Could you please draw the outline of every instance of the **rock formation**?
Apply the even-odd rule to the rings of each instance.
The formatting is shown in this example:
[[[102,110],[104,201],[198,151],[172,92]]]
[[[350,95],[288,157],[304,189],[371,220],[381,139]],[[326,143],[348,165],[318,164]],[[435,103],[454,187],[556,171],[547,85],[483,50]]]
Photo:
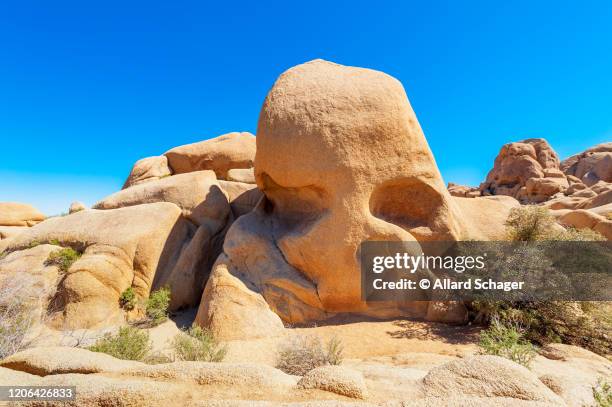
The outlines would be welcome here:
[[[196,321],[200,324],[211,328],[222,338],[269,335],[282,328],[281,320],[290,323],[324,320],[337,313],[358,313],[381,316],[408,315],[424,317],[427,313],[427,303],[371,305],[361,301],[359,261],[357,253],[360,243],[366,240],[394,240],[403,241],[454,240],[470,237],[485,238],[488,228],[474,214],[507,214],[511,205],[497,200],[452,198],[445,188],[430,150],[401,84],[386,74],[366,69],[347,67],[318,60],[292,68],[280,76],[267,96],[259,118],[255,169],[256,183],[265,196],[253,211],[239,218],[229,230],[224,245],[224,252],[216,262],[204,293]]]
[[[560,168],[567,175],[574,176],[587,186],[591,186],[601,181],[612,183],[612,142],[607,142],[595,146],[588,149],[583,152],[570,157],[562,162]]]
[[[45,215],[29,204],[12,202],[0,202],[0,240],[5,239],[18,234],[30,227],[46,219]]]

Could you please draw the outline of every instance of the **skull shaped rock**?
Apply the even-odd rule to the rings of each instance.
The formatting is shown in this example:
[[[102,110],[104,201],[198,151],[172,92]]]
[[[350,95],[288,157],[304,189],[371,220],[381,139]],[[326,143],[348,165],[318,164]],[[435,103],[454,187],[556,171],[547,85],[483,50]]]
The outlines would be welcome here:
[[[361,300],[359,249],[363,241],[451,241],[467,237],[468,229],[462,222],[460,206],[448,193],[422,131],[400,82],[381,72],[316,60],[293,68],[280,76],[266,98],[259,118],[255,170],[256,182],[265,195],[254,211],[238,219],[227,234],[223,253],[217,261],[205,290],[196,321],[226,339],[248,336],[264,336],[282,326],[276,315],[290,323],[321,320],[345,312],[390,316],[404,315],[425,316],[427,303],[379,309]]]

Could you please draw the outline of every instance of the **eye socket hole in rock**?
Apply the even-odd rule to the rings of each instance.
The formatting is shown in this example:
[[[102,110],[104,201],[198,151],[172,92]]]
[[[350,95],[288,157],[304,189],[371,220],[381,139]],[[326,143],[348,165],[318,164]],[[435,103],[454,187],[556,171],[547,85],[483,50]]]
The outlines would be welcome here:
[[[327,193],[320,188],[311,185],[300,187],[285,187],[277,184],[268,174],[264,173],[260,175],[263,185],[263,191],[266,197],[264,209],[267,213],[272,214],[280,221],[283,228],[292,230],[299,229],[304,225],[311,223],[322,216],[326,211],[329,206],[329,197]]]
[[[399,180],[390,180],[376,187],[370,197],[369,206],[372,215],[387,222],[397,225],[411,232],[419,240],[435,240],[436,222],[444,205],[442,194],[421,180],[415,177],[407,177]]]

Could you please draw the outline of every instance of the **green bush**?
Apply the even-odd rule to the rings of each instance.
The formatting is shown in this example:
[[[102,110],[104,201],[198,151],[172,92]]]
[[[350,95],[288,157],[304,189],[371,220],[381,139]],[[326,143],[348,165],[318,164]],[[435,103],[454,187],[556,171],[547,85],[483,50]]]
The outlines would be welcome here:
[[[93,345],[88,348],[90,351],[105,353],[120,359],[141,361],[145,359],[151,348],[148,332],[132,327],[121,327],[117,334],[113,335],[109,333],[100,339]]]
[[[596,403],[596,406],[601,407],[612,407],[612,385],[603,379],[599,379],[597,386],[592,387],[592,391],[593,397]]]
[[[302,376],[311,370],[320,366],[333,364],[338,365],[342,363],[342,345],[340,340],[333,338],[325,347],[318,336],[311,336],[299,335],[295,336],[286,343],[282,345],[278,353],[276,367],[281,370],[289,374]]]
[[[50,253],[45,263],[47,265],[56,265],[61,272],[67,272],[74,262],[80,258],[81,254],[75,250],[71,248],[63,248],[56,251]]]
[[[168,316],[168,309],[171,297],[170,289],[168,287],[164,287],[152,292],[147,300],[145,311],[148,319],[153,326],[158,325],[167,320]]]
[[[497,319],[494,319],[488,328],[480,333],[480,340],[479,345],[481,348],[482,353],[504,357],[522,365],[528,368],[536,353],[534,346],[524,338],[524,331],[517,325],[506,325],[502,323]]]
[[[119,301],[120,305],[123,309],[128,311],[133,310],[136,306],[136,295],[132,287],[128,287],[127,289],[123,291],[120,297]]]
[[[225,357],[227,350],[225,347],[220,346],[211,331],[203,329],[194,325],[188,331],[177,334],[173,340],[172,345],[176,360],[185,361],[221,362]]]

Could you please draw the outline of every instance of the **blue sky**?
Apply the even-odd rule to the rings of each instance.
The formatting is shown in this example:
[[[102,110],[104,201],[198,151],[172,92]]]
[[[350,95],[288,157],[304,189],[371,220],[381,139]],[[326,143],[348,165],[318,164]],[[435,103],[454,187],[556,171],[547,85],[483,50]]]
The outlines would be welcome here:
[[[64,212],[73,199],[91,203],[120,188],[134,161],[142,157],[160,154],[172,147],[212,137],[231,131],[255,131],[259,110],[264,97],[278,75],[291,66],[316,58],[382,70],[402,80],[446,181],[475,184],[484,178],[502,144],[528,137],[545,137],[563,158],[612,137],[612,3],[608,1],[520,1],[506,2],[484,1],[383,1],[235,2],[41,1],[15,0],[0,3],[0,201],[23,201],[32,203],[48,214]]]

